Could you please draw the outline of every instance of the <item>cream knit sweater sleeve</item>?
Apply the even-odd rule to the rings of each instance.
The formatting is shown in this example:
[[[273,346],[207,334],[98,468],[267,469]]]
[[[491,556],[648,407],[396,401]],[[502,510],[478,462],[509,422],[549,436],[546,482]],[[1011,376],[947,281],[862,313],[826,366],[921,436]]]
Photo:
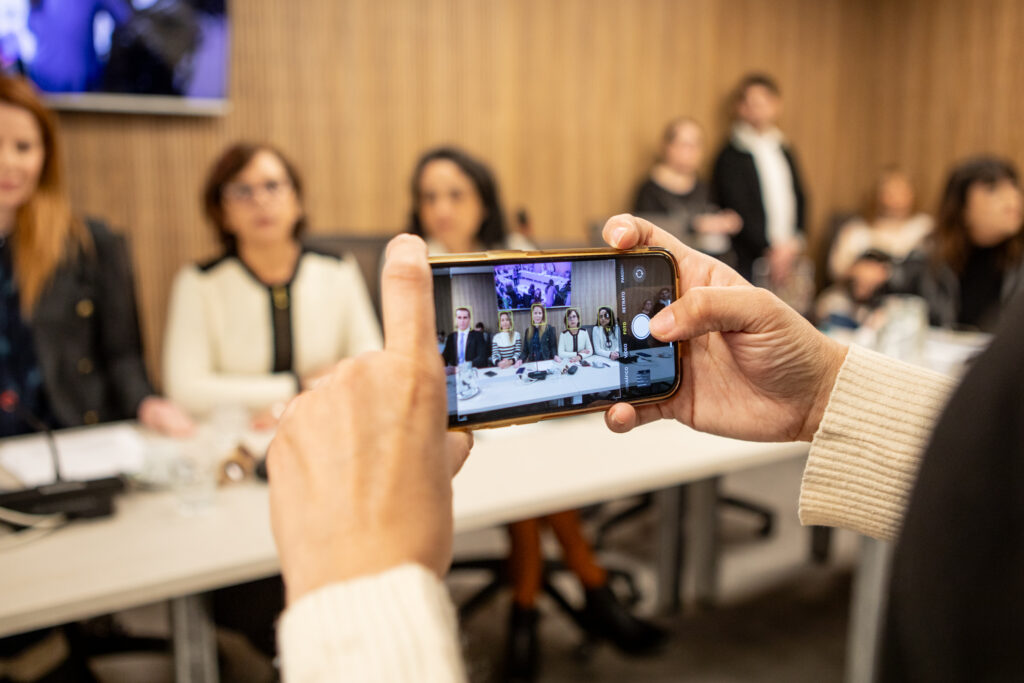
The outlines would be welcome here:
[[[950,377],[908,364],[856,346],[851,346],[837,379],[820,426],[813,439],[802,481],[799,513],[802,524],[844,527],[878,539],[893,540],[898,534],[923,453],[934,425],[955,383]]]
[[[457,634],[457,615],[445,586],[432,572],[418,564],[406,564],[381,573],[325,586],[304,596],[286,610],[279,623],[278,639],[282,662],[283,680],[287,683],[320,683],[330,681],[357,681],[371,683],[445,683],[466,681]]]

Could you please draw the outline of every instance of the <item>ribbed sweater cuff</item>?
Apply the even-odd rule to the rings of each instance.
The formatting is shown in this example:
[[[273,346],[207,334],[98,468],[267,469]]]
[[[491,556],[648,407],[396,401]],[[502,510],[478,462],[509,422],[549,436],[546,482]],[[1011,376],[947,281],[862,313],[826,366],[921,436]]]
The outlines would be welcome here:
[[[923,452],[934,424],[954,385],[954,380],[944,375],[904,363],[863,348],[852,346],[838,376],[822,421],[813,440],[803,478],[799,508],[801,523],[809,525],[842,526],[882,540],[892,540],[898,534]]]
[[[282,661],[283,679],[288,683],[316,683],[345,680],[375,682],[425,681],[435,683],[466,680],[458,643],[456,614],[445,586],[433,573],[420,565],[408,564],[378,574],[329,585],[308,594],[287,609],[279,623],[279,645]]]

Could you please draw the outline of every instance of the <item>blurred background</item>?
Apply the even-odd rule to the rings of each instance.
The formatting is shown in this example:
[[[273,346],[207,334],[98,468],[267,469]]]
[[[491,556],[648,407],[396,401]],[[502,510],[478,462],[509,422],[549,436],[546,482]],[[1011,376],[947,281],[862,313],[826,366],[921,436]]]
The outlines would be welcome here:
[[[304,175],[312,233],[391,234],[405,228],[410,204],[408,185],[415,160],[425,147],[452,142],[491,162],[502,186],[507,210],[526,209],[540,245],[585,244],[589,224],[630,208],[634,191],[655,158],[664,122],[686,113],[703,123],[708,133],[708,165],[728,130],[728,94],[742,75],[754,69],[775,75],[784,98],[781,126],[799,152],[810,200],[809,231],[813,242],[832,213],[859,208],[879,168],[892,162],[907,170],[917,183],[922,208],[934,207],[948,166],[968,153],[995,152],[1024,163],[1024,103],[1018,93],[1024,78],[1024,6],[1014,0],[860,0],[640,0],[388,0],[305,0],[300,3],[248,0],[229,4],[231,31],[228,109],[222,116],[198,117],[62,112],[73,204],[79,211],[103,216],[131,238],[148,366],[156,372],[172,275],[184,262],[216,254],[215,238],[202,218],[198,196],[204,173],[218,151],[237,138],[271,141],[296,160]]]

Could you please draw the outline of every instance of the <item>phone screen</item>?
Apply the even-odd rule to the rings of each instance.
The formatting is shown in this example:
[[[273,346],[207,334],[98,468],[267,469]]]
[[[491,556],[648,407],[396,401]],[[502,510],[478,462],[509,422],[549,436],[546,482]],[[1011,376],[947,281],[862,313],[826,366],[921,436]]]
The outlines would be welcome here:
[[[660,251],[634,253],[488,259],[484,261],[432,265],[439,348],[447,370],[449,426],[470,427],[496,422],[585,411],[620,401],[645,401],[672,393],[679,371],[675,345],[658,341],[649,334],[649,319],[676,297],[675,268],[670,256]]]

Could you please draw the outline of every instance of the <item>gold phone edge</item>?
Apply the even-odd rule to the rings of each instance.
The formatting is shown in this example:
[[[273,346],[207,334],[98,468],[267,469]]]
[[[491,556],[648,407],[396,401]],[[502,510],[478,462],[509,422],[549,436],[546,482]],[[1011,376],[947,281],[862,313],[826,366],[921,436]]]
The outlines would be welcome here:
[[[428,258],[430,265],[460,264],[509,259],[540,260],[562,257],[583,256],[588,257],[606,255],[614,257],[657,253],[665,258],[671,266],[676,287],[674,294],[678,297],[679,285],[679,274],[676,262],[668,250],[658,247],[644,247],[625,250],[598,247],[587,248],[521,251],[517,250],[503,250],[434,256]],[[523,416],[485,422],[465,426],[457,425],[448,425],[448,431],[473,431],[519,425],[531,424],[546,420],[604,411],[614,404],[598,405],[538,415]],[[681,347],[677,342],[674,347],[676,368],[675,381],[670,390],[656,396],[627,401],[630,405],[639,405],[659,402],[670,399],[678,390],[681,385],[682,375],[682,364]]]

